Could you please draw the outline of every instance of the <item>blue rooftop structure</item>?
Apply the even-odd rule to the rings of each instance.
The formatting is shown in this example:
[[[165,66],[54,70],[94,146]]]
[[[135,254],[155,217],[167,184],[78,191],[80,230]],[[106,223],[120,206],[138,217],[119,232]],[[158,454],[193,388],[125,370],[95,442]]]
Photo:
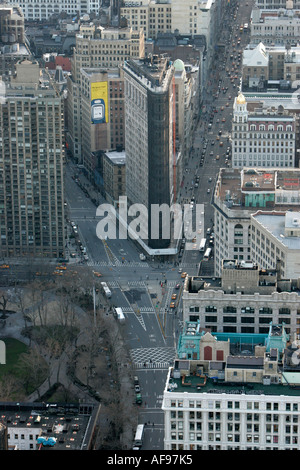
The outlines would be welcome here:
[[[224,341],[229,340],[231,344],[250,344],[254,346],[259,344],[264,345],[266,344],[266,341],[268,337],[268,334],[261,334],[239,333],[226,333],[212,332],[211,334],[216,337],[218,341]]]
[[[199,359],[200,341],[205,332],[200,330],[200,321],[194,322],[187,321],[185,325],[185,330],[180,336],[178,342],[177,353],[179,358],[184,359],[191,359],[195,360]]]
[[[271,349],[277,349],[279,354],[282,354],[287,345],[288,337],[283,324],[279,325],[275,325],[271,322],[268,334],[233,333],[211,332],[211,335],[215,337],[219,341],[229,341],[231,345],[240,346],[241,348],[246,345],[251,346],[252,350],[256,345],[266,346],[266,352],[270,352]],[[183,332],[179,338],[177,350],[178,359],[199,360],[200,342],[206,331],[200,329],[200,320],[196,322],[187,321]]]
[[[290,336],[286,333],[283,322],[281,325],[273,325],[271,322],[268,336],[266,343],[266,351],[268,352],[272,349],[278,349],[279,354],[280,353],[284,353],[283,352],[286,347],[287,342]]]

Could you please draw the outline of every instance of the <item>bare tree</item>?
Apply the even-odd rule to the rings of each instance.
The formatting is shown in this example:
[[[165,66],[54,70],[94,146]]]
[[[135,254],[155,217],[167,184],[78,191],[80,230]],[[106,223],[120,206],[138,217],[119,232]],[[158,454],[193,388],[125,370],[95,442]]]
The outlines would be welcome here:
[[[39,320],[41,326],[46,326],[47,322],[48,302],[47,298],[46,300],[46,295],[44,290],[40,291],[40,299],[37,303],[37,312]]]
[[[22,400],[25,399],[25,395],[22,391],[22,385],[19,379],[18,379],[14,376],[10,374],[6,374],[4,375],[3,375],[0,381],[0,401],[11,401],[13,400],[17,397],[18,400]]]
[[[7,308],[8,301],[8,297],[6,293],[2,292],[0,294],[0,305],[2,313],[1,316],[3,319],[6,318]]]
[[[72,327],[76,326],[76,321],[75,306],[69,293],[63,294],[65,293],[60,292],[57,297],[58,304],[57,317],[58,322],[63,326],[72,328]]]
[[[24,292],[24,290],[18,289],[16,289],[15,292],[16,298],[16,302],[17,306],[20,310],[23,318],[24,320],[25,328],[29,327],[28,326],[28,322],[27,324],[28,318],[27,313],[26,302]]]

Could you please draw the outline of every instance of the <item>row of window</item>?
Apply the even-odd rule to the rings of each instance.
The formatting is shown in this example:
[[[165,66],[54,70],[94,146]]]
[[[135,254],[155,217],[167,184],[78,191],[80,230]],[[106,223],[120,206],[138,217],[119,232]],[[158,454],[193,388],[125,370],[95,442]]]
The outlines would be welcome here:
[[[255,410],[264,409],[268,411],[278,411],[280,407],[278,402],[267,402],[265,403],[257,401],[254,402],[250,401],[246,403],[246,410]],[[285,411],[292,412],[298,412],[300,408],[299,409],[298,403],[291,403],[288,402],[280,404],[285,407]],[[207,407],[210,409],[221,409],[221,400],[208,400]],[[190,400],[184,405],[190,408],[202,408],[202,401],[194,400]],[[230,400],[224,403],[228,409],[240,409],[240,402]],[[171,408],[183,408],[184,403],[182,399],[171,400]],[[203,416],[201,411],[193,412],[195,411],[190,411],[190,419],[197,419],[201,420]],[[258,413],[247,413],[247,421],[258,421],[260,416]],[[171,419],[183,418],[183,411],[171,411]],[[286,415],[286,421],[290,422],[292,419],[294,423],[298,421],[298,415]],[[219,419],[220,412],[209,412],[209,419]],[[240,420],[240,414],[238,413],[231,414],[229,414],[230,419]],[[275,416],[274,420],[277,421],[279,415],[267,414],[267,421],[272,420],[272,416]]]
[[[241,160],[233,159],[232,164],[232,168],[238,168],[246,166],[268,167],[290,167],[294,166],[292,161],[291,160],[290,165],[288,161],[280,161],[278,160],[269,162],[258,160],[253,163],[252,160],[248,160],[246,164],[244,160]]]
[[[293,130],[293,126],[291,125],[286,125],[284,130],[284,125],[277,125],[277,126],[276,130],[274,125],[262,125],[250,124],[249,129],[251,131],[273,131],[277,132],[281,131],[288,132],[292,132]],[[250,133],[249,136],[251,138],[278,138],[276,139],[283,138],[294,138],[294,134],[289,134],[291,135],[285,134],[267,134],[253,133],[255,134]],[[235,124],[233,126],[233,130],[242,130],[246,131],[248,130],[246,125],[244,126],[239,126]]]
[[[20,434],[20,437],[19,434],[15,434],[12,436],[9,434],[7,434],[8,439],[12,439],[16,440],[20,439],[23,440],[25,439],[25,435],[24,434]],[[29,440],[37,439],[39,436],[39,434],[35,435],[31,434],[27,437],[29,437]]]
[[[256,310],[260,314],[264,314],[273,315],[273,309],[269,307],[261,307],[257,309],[255,307],[243,306],[244,307],[239,307],[240,313],[245,314],[245,313],[254,314]],[[237,313],[238,310],[237,307],[229,305],[223,307],[223,313]],[[219,309],[213,305],[209,305],[204,307],[204,313],[217,313]],[[288,307],[278,307],[278,314],[283,315],[290,315],[292,310]],[[189,313],[200,313],[200,306],[189,306]],[[300,310],[297,308],[297,315],[300,315]]]
[[[218,433],[208,432],[208,442],[221,442],[221,434],[217,432]],[[190,432],[188,435],[188,441],[202,441],[202,433],[196,433]],[[268,443],[279,444],[279,439],[277,435],[265,435],[265,442]],[[240,433],[236,434],[227,434],[226,438],[228,442],[233,442],[237,443],[240,442]],[[246,435],[247,442],[260,443],[260,436],[257,434],[254,435],[248,434]],[[285,444],[298,444],[298,436],[285,436]],[[184,436],[183,432],[171,432],[171,440],[184,440]]]

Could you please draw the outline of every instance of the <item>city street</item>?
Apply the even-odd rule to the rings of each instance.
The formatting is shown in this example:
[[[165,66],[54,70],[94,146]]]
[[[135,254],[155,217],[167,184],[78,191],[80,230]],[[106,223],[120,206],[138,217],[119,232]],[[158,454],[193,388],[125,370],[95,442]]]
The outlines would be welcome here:
[[[72,162],[68,160],[65,172],[65,197],[68,235],[67,248],[70,259],[66,271],[77,272],[82,268],[99,272],[103,281],[107,282],[112,294],[110,301],[114,307],[121,307],[125,315],[124,336],[131,358],[133,373],[139,377],[143,402],[139,410],[139,421],[147,424],[143,449],[163,450],[163,413],[161,406],[167,371],[175,357],[177,340],[182,329],[182,303],[181,294],[184,280],[181,276],[181,271],[191,275],[198,275],[203,255],[198,249],[190,250],[182,250],[182,255],[165,261],[147,258],[144,262],[140,258],[141,249],[132,239],[115,239],[99,240],[96,231],[99,218],[96,214],[97,205],[106,202],[100,194],[92,187],[80,169]],[[187,167],[184,171],[184,179],[180,192],[180,203],[188,203],[193,199],[196,203],[204,205],[204,223],[198,230],[202,229],[201,237],[206,238],[207,228],[213,230],[214,211],[212,201],[215,183],[220,168],[230,165],[230,138],[233,101],[238,92],[241,74],[241,59],[236,68],[232,63],[248,42],[249,33],[241,33],[238,26],[249,21],[252,7],[252,1],[244,7],[238,9],[236,20],[230,10],[224,21],[220,39],[225,46],[225,52],[216,53],[213,69],[209,72],[208,83],[204,90],[202,113],[195,130],[193,146]],[[41,270],[40,261],[28,268],[28,264],[9,260],[10,268],[1,271],[2,279],[9,284],[18,279],[33,279],[37,276],[47,276],[51,278],[54,264],[44,265]],[[202,262],[200,274],[210,276],[214,274],[213,257],[208,261]],[[85,257],[80,249],[79,240],[85,248]],[[176,294],[176,299],[172,299],[172,294]],[[169,306],[174,300],[174,307]],[[196,185],[196,177],[200,178]]]
[[[139,415],[140,422],[147,423],[143,449],[163,449],[163,414],[160,408],[167,370],[174,358],[177,339],[182,327],[181,313],[182,307],[180,294],[182,289],[175,290],[177,284],[184,284],[179,271],[185,271],[190,275],[197,275],[203,254],[196,250],[184,250],[178,264],[170,261],[161,262],[149,260],[143,262],[139,258],[139,250],[132,240],[108,240],[104,243],[97,238],[96,231],[97,220],[95,206],[82,192],[72,177],[75,170],[70,163],[66,178],[66,193],[70,220],[74,220],[78,227],[80,238],[87,248],[88,257],[87,265],[100,272],[112,291],[111,303],[123,309],[126,319],[125,333],[134,371],[139,377],[143,400]],[[230,144],[232,106],[240,84],[240,69],[233,72],[236,77],[232,82],[226,70],[232,67],[233,42],[241,36],[236,27],[249,20],[251,6],[238,10],[236,21],[229,17],[224,23],[224,30],[221,34],[226,45],[225,54],[221,54],[223,62],[217,56],[215,69],[211,71],[210,79],[203,98],[204,113],[199,121],[194,137],[193,150],[189,159],[188,166],[184,172],[184,183],[181,189],[180,198],[182,203],[190,202],[193,196],[197,204],[204,204],[204,226],[202,231],[204,238],[208,227],[212,229],[214,213],[212,203],[213,191],[219,169],[231,163],[229,159],[225,164],[227,148]],[[202,269],[202,275],[213,275],[213,258]],[[241,53],[248,40],[248,34],[242,34],[239,49]],[[170,307],[171,295],[177,292],[176,307],[173,311]],[[81,174],[78,178],[88,187],[88,183]],[[196,175],[199,177],[198,187],[195,186]],[[228,28],[229,23],[233,24],[232,29]],[[105,201],[99,196],[100,203]]]

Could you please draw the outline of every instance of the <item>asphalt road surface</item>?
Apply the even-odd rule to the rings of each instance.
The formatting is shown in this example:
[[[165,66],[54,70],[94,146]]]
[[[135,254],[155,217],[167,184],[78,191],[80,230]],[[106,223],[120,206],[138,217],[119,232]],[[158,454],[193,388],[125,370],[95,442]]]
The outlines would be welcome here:
[[[83,261],[77,245],[70,242],[68,246],[70,253],[74,251],[75,258],[69,264],[67,271],[78,270],[83,266],[101,273],[103,278],[108,284],[112,292],[111,303],[122,308],[126,318],[124,329],[134,372],[140,379],[143,401],[139,411],[139,421],[147,424],[143,449],[163,450],[163,414],[161,407],[163,393],[168,367],[175,357],[176,343],[182,327],[182,308],[181,293],[183,281],[180,270],[192,275],[198,274],[203,254],[196,250],[183,250],[182,256],[177,259],[163,262],[149,259],[141,261],[139,257],[140,249],[132,240],[100,240],[97,236],[96,229],[99,219],[96,215],[96,206],[73,178],[80,170],[69,161],[66,169],[65,186],[67,218],[76,224],[80,240],[87,250],[88,260]],[[249,22],[252,2],[249,5],[238,9],[236,20],[229,14],[224,21],[221,38],[226,46],[225,51],[216,60],[204,92],[203,101],[206,111],[200,118],[194,137],[193,149],[184,176],[184,183],[181,189],[181,201],[189,201],[194,198],[195,202],[204,206],[204,227],[200,227],[205,234],[208,227],[213,229],[213,211],[212,200],[214,186],[219,169],[225,166],[226,150],[230,143],[232,108],[233,100],[237,93],[241,74],[241,63],[234,73],[237,78],[232,80],[225,69],[233,69],[231,54],[238,54],[248,42],[250,35],[241,33],[237,29],[242,23]],[[3,282],[10,283],[15,280],[42,275],[40,262],[28,268],[28,263],[10,261],[10,268],[1,268],[0,273]],[[204,274],[213,275],[213,259],[205,264]],[[79,178],[84,187],[88,187],[88,183],[81,173]],[[42,270],[52,274],[53,266],[44,266]],[[176,293],[175,308],[170,307],[173,293]],[[105,202],[100,195],[96,194],[97,203]],[[195,185],[196,176],[199,176],[199,185]],[[68,224],[68,232],[72,233],[72,227]],[[241,45],[235,45],[241,36]]]

